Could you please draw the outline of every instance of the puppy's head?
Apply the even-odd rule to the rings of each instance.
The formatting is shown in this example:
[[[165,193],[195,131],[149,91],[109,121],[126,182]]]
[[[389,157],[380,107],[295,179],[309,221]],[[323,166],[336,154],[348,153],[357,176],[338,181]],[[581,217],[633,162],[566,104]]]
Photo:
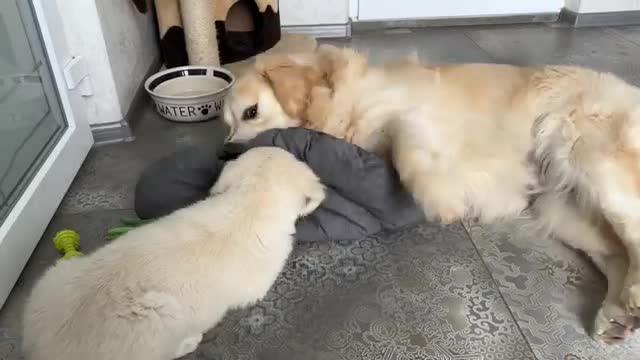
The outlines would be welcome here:
[[[306,110],[311,89],[324,81],[324,74],[317,65],[314,53],[309,54],[281,54],[265,55],[258,58],[254,67],[251,71],[238,79],[225,102],[224,113],[224,120],[231,130],[226,141],[240,142],[248,141],[261,132],[271,129],[303,126],[306,119]]]
[[[293,210],[296,216],[304,216],[314,211],[325,198],[324,186],[320,182],[318,178],[306,164],[298,160],[288,152],[276,147],[257,147],[249,150],[233,161],[227,163],[221,175],[211,190],[212,195],[233,191],[237,191],[254,195],[257,202],[262,201],[269,201],[278,206]],[[268,204],[256,203],[255,206],[268,206]]]

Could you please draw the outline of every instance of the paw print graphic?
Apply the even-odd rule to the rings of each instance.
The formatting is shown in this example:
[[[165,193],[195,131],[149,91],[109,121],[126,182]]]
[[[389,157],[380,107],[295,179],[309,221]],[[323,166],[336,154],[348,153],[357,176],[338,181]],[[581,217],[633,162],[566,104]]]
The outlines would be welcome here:
[[[196,109],[202,113],[202,115],[207,115],[209,112],[211,108],[211,106],[210,104],[207,104],[200,106]]]

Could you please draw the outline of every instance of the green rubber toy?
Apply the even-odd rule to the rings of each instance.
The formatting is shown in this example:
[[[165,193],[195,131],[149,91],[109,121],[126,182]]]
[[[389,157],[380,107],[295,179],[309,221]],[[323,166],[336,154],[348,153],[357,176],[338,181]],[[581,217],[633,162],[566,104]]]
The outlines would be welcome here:
[[[64,259],[70,259],[76,257],[82,256],[84,254],[78,250],[80,245],[80,236],[76,231],[67,229],[60,231],[54,236],[53,241],[55,247],[58,251],[62,253]]]
[[[152,219],[147,220],[127,218],[122,218],[120,221],[121,225],[113,228],[109,229],[106,236],[105,235],[105,240],[113,240],[125,234],[134,229],[153,221]]]

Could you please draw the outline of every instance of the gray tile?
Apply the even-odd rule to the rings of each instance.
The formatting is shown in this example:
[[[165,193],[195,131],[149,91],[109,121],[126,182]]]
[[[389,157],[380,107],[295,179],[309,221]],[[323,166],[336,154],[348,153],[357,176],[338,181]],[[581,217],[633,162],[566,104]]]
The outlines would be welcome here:
[[[583,255],[551,239],[537,236],[530,221],[524,219],[488,225],[466,224],[473,241],[479,250],[491,273],[524,334],[538,359],[595,359],[635,359],[640,351],[640,336],[622,346],[603,346],[588,335],[593,319],[606,292],[606,280]]]
[[[0,326],[0,359],[5,360],[17,360],[21,359],[19,352],[19,341],[16,336],[11,333],[8,329],[2,328]]]
[[[369,53],[370,58],[373,63],[378,63],[388,60],[395,59],[416,50],[421,60],[430,63],[439,63],[450,62],[454,63],[467,62],[488,62],[492,59],[459,29],[455,28],[431,28],[433,29],[398,30],[360,33],[354,35],[350,41],[332,41],[337,45],[351,46],[359,50]]]
[[[612,72],[635,84],[640,84],[640,54],[640,47],[609,29],[603,28],[556,28],[543,25],[515,25],[511,26],[472,28],[465,31],[471,39],[493,57],[497,62],[527,65],[554,64],[572,64],[586,66],[602,71]]]
[[[448,227],[423,225],[395,233],[348,243],[299,244],[286,268],[264,301],[246,309],[233,311],[207,335],[198,350],[184,359],[288,359],[295,358],[316,359],[436,359],[455,358],[534,359],[532,354],[461,224]],[[53,220],[7,303],[0,314],[0,350],[5,351],[2,358],[18,359],[19,323],[24,301],[35,281],[59,256],[49,241],[56,231],[69,227],[76,229],[82,236],[83,251],[89,252],[104,244],[103,234],[123,216],[132,216],[129,211],[102,211],[87,214],[65,215]]]
[[[170,122],[156,114],[151,104],[147,103],[140,112],[134,126],[135,141],[131,143],[100,146],[92,149],[65,197],[59,209],[59,213],[77,213],[85,211],[120,209],[131,209],[133,205],[133,196],[136,182],[143,171],[154,161],[166,155],[189,146],[200,146],[205,151],[222,142],[225,135],[224,125],[218,120],[207,122],[188,124]]]
[[[118,224],[121,218],[135,216],[133,212],[129,210],[123,211],[102,211],[69,215],[59,215],[53,218],[29,260],[5,304],[0,311],[0,359],[17,359],[17,353],[20,331],[20,325],[24,303],[29,294],[32,287],[45,270],[61,257],[55,249],[52,243],[52,239],[56,232],[65,229],[72,229],[80,233],[81,251],[89,253],[105,244],[104,236],[108,229]]]
[[[623,37],[628,40],[633,42],[636,44],[640,45],[640,26],[636,25],[630,26],[623,26],[613,27],[609,28],[609,30]]]
[[[534,359],[532,355],[479,256],[461,225],[446,227],[435,225],[423,225],[395,233],[344,244],[331,243],[299,244],[285,270],[265,299],[255,306],[232,312],[206,336],[198,350],[184,359],[463,359]]]

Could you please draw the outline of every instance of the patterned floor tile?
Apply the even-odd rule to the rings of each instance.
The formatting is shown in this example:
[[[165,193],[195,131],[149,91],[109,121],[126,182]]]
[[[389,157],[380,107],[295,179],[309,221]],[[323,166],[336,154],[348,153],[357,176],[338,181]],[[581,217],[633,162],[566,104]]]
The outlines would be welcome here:
[[[200,348],[184,359],[398,359],[437,359],[533,359],[532,353],[524,340],[485,267],[461,225],[446,227],[425,224],[392,234],[345,244],[329,243],[299,245],[286,269],[264,301],[252,307],[230,313],[214,330],[207,334]]]
[[[526,219],[489,225],[466,224],[473,241],[479,250],[515,318],[538,359],[578,360],[595,359],[637,359],[640,352],[640,336],[622,346],[603,346],[588,335],[594,316],[606,292],[606,280],[584,255],[554,240],[539,236],[532,222]]]

